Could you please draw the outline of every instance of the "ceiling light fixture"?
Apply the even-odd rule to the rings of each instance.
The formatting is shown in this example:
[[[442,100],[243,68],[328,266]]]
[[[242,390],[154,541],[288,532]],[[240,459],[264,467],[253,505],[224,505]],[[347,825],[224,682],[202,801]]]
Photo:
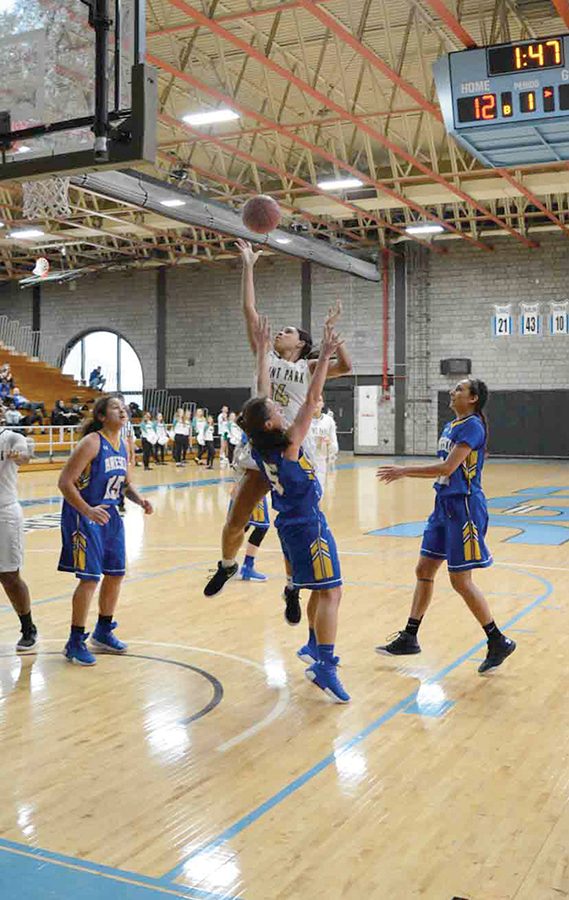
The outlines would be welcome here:
[[[186,205],[186,201],[181,199],[171,198],[173,199],[161,200],[160,204],[165,207],[172,208],[184,206]]]
[[[228,108],[222,108],[217,110],[206,111],[199,113],[190,114],[183,116],[182,120],[186,123],[193,126],[207,125],[231,121],[241,118],[239,114]]]
[[[45,232],[42,230],[33,228],[23,229],[19,229],[9,232],[8,237],[16,239],[22,238],[23,239],[30,239],[44,236]]]
[[[320,189],[327,190],[340,190],[356,188],[363,186],[363,182],[356,178],[339,178],[341,179],[318,181],[317,185]]]
[[[445,231],[444,226],[435,223],[431,224],[424,224],[410,225],[405,228],[405,232],[410,235],[424,235],[437,234]]]
[[[275,237],[276,243],[283,245],[286,245],[291,243],[291,238],[283,237]]]

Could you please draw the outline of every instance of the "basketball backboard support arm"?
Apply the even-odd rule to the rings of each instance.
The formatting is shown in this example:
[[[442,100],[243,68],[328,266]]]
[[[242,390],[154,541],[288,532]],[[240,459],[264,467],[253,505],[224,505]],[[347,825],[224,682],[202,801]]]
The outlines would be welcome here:
[[[26,125],[12,130],[10,110],[0,112],[0,181],[41,178],[51,174],[68,174],[80,170],[86,172],[108,167],[112,168],[143,161],[154,162],[156,150],[157,80],[155,69],[144,62],[145,46],[145,0],[134,0],[132,45],[134,50],[130,72],[130,102],[128,108],[120,108],[123,87],[120,31],[121,27],[121,0],[114,0],[114,20],[110,17],[112,0],[80,0],[89,10],[89,23],[95,31],[94,64],[94,114],[57,121]],[[47,138],[62,132],[77,132],[78,129],[89,129],[94,133],[93,146],[87,149],[69,150],[21,159],[14,151],[14,145],[37,138]],[[109,35],[114,28],[114,45],[112,53],[114,75],[113,108],[109,109]]]

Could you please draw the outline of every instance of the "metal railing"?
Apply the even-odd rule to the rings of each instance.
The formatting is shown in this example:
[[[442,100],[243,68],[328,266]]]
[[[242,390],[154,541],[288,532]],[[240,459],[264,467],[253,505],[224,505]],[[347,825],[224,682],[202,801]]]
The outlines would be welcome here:
[[[32,330],[31,326],[23,325],[18,321],[11,319],[5,315],[0,315],[0,344],[4,345],[8,350],[12,349],[33,358],[40,359],[49,365],[60,367],[63,361],[62,357],[64,352],[59,342],[46,336],[40,332]]]

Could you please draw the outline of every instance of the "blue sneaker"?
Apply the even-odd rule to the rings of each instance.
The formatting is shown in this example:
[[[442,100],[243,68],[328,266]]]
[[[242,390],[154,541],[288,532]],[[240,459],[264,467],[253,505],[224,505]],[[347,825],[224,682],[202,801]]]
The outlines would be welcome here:
[[[253,567],[243,565],[240,570],[241,580],[246,581],[258,581],[263,582],[267,580],[267,576],[259,572]]]
[[[109,626],[102,625],[98,622],[91,637],[91,645],[100,652],[114,653],[119,654],[126,652],[128,648],[127,644],[119,640],[113,633],[114,629],[118,626],[116,622],[112,622]]]
[[[337,667],[339,660],[337,657],[333,657],[331,662],[317,661],[305,671],[306,678],[312,682],[327,694],[334,702],[341,703],[346,703],[350,701],[350,697],[344,689],[337,676]]]
[[[318,661],[318,652],[316,647],[309,643],[299,649],[296,654],[299,659],[306,664],[310,665]]]
[[[96,658],[89,650],[86,645],[86,640],[89,636],[88,632],[78,635],[72,634],[65,646],[63,653],[67,660],[72,663],[84,666],[91,666],[96,664]]]

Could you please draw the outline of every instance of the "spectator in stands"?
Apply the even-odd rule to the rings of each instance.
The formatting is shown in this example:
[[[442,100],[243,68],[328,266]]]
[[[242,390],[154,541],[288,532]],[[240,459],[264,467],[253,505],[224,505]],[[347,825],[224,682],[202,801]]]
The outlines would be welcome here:
[[[10,366],[7,362],[0,367],[0,380],[8,385],[9,391],[10,393],[14,386],[14,379],[11,370]]]
[[[235,449],[241,442],[243,433],[241,429],[237,424],[237,416],[235,412],[231,412],[229,415],[228,424],[228,460],[230,465],[232,466]]]
[[[102,374],[102,369],[100,365],[92,370],[89,377],[89,387],[93,389],[103,390],[106,380]]]
[[[154,423],[157,437],[157,443],[155,447],[155,455],[156,463],[160,465],[166,465],[164,458],[165,448],[170,440],[166,426],[163,417],[162,413],[158,412]]]
[[[207,418],[207,423],[204,432],[204,440],[207,453],[207,469],[213,469],[213,464],[215,456],[214,441],[214,418],[210,414]]]
[[[156,447],[157,443],[157,432],[150,412],[145,412],[142,420],[140,424],[140,430],[143,454],[143,464],[146,471],[150,470],[150,460],[153,455],[156,463],[157,461]]]
[[[5,381],[0,378],[0,401],[4,400],[9,396],[10,392],[10,386],[7,381]]]
[[[22,395],[20,390],[18,387],[14,387],[12,391],[12,400],[16,409],[20,409],[23,407],[28,407],[34,414],[37,410],[41,410],[41,415],[46,416],[46,410],[43,402],[29,401],[26,397]]]
[[[20,412],[16,409],[14,403],[10,402],[4,414],[5,423],[8,425],[16,426],[21,424],[22,416]]]
[[[80,419],[77,413],[65,406],[63,400],[61,399],[57,401],[51,415],[51,425],[67,426],[77,424],[79,423]]]

